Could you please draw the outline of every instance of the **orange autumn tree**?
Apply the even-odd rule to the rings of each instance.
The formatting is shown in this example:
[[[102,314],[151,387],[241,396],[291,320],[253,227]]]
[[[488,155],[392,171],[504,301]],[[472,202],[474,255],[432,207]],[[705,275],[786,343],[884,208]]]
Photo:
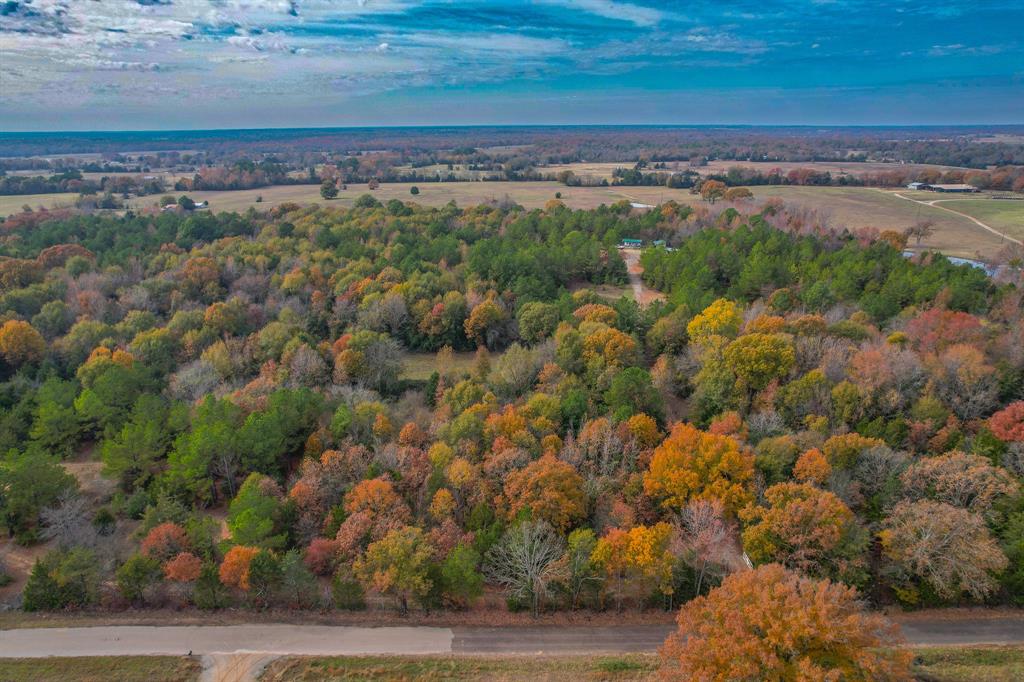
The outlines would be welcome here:
[[[167,562],[162,566],[166,580],[177,582],[192,582],[199,578],[202,567],[202,563],[200,559],[190,552],[182,552]]]
[[[826,577],[854,584],[862,582],[865,576],[865,554],[868,538],[849,508],[834,494],[805,483],[780,483],[767,489],[764,494],[765,506],[751,506],[741,511],[740,516],[747,525],[742,535],[744,549],[754,563],[778,562],[814,577]]]
[[[734,512],[751,502],[754,470],[754,455],[731,437],[704,432],[688,424],[679,423],[675,426],[669,436],[655,449],[648,469],[643,475],[643,486],[646,494],[660,501],[663,507],[678,510],[692,499],[711,499],[721,501],[728,511]]]
[[[145,556],[154,558],[162,562],[167,561],[181,553],[190,550],[190,543],[183,528],[172,522],[165,522],[152,528],[141,543],[141,553]]]
[[[246,592],[249,588],[250,565],[253,559],[261,550],[261,548],[236,545],[227,552],[219,569],[219,576],[221,583],[227,586],[240,588]]]
[[[504,495],[510,519],[514,518],[522,511],[529,510],[533,518],[546,521],[560,532],[565,532],[583,518],[586,512],[586,500],[583,488],[583,479],[569,463],[557,459],[551,455],[545,455],[522,469],[509,474],[505,484]]]
[[[855,589],[831,582],[804,577],[777,564],[769,564],[753,570],[736,573],[726,578],[720,587],[685,604],[677,618],[678,630],[669,636],[661,650],[661,677],[666,680],[791,680],[805,682],[824,680],[864,680],[883,681],[910,680],[911,652],[899,648],[899,631],[882,616],[866,612]]]
[[[804,452],[795,463],[793,473],[795,478],[799,481],[822,485],[828,480],[832,473],[832,469],[823,453],[818,448],[813,448]]]
[[[376,519],[381,518],[393,519],[397,522],[403,522],[409,519],[410,513],[408,508],[404,501],[395,490],[393,484],[385,478],[376,478],[362,481],[355,485],[346,495],[344,501],[344,508],[347,514],[352,515],[362,512],[366,512]]]
[[[1005,442],[1024,442],[1024,401],[1018,401],[1011,404],[1004,409],[993,414],[988,421],[989,428],[996,437]]]

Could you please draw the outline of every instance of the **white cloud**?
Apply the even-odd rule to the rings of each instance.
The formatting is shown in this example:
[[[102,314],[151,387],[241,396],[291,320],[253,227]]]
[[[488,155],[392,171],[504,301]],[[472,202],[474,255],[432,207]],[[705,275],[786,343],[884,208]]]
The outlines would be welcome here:
[[[661,10],[623,2],[616,2],[612,0],[539,0],[543,3],[552,4],[577,9],[597,16],[624,21],[640,26],[653,26],[659,23],[666,15]]]

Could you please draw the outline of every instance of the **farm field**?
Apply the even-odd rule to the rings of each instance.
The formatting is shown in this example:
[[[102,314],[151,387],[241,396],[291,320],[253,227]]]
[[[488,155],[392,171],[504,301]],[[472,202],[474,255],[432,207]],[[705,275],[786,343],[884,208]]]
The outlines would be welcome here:
[[[980,228],[968,219],[938,208],[899,197],[893,192],[869,188],[804,187],[786,186],[758,186],[750,188],[756,198],[778,197],[784,201],[820,212],[835,226],[844,225],[851,228],[871,227],[901,231],[921,220],[934,220],[935,233],[921,245],[953,256],[972,257],[979,254],[983,257],[992,257],[1004,246],[999,237]]]
[[[453,200],[462,207],[489,201],[500,201],[507,197],[528,208],[541,208],[560,191],[564,202],[574,208],[594,208],[602,204],[609,204],[627,198],[619,189],[645,189],[641,188],[570,188],[555,182],[452,182],[448,183],[387,183],[372,191],[364,184],[349,184],[347,189],[340,192],[338,198],[328,202],[320,196],[318,185],[282,185],[249,190],[192,192],[188,195],[197,201],[209,201],[213,211],[244,211],[250,208],[267,208],[289,202],[304,204],[317,203],[323,205],[351,206],[362,194],[370,193],[381,201],[396,199],[418,203],[425,206],[442,206]],[[130,202],[135,207],[151,206],[159,197],[149,196],[135,199]],[[410,188],[417,185],[421,193],[417,196],[410,195]],[[257,203],[256,199],[262,196],[263,202]],[[693,202],[698,199],[687,194]]]
[[[52,208],[72,205],[78,194],[74,193],[52,193],[50,194],[16,195],[6,195],[0,196],[0,217],[22,212],[23,206],[28,205],[34,210],[40,208]]]

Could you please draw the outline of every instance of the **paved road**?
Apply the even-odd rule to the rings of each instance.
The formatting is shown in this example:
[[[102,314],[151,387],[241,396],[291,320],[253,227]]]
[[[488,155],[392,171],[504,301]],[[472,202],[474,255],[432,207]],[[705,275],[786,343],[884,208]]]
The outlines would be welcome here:
[[[301,625],[253,625],[219,626],[110,626],[0,630],[0,657],[26,657],[120,655],[183,655],[190,651],[195,655],[241,652],[254,652],[280,655],[467,654],[513,653],[576,654],[603,652],[629,652],[656,651],[673,627],[669,625],[489,627],[368,627]],[[900,624],[904,635],[911,645],[1024,644],[1024,618],[979,618],[940,620],[909,620]]]
[[[233,626],[110,626],[0,630],[0,657],[22,657],[122,655],[183,655],[189,652],[204,659],[203,680],[222,682],[252,680],[270,660],[283,655],[462,654],[575,654],[649,652],[657,650],[672,627],[668,625],[497,627],[371,627],[295,625],[237,625]],[[911,645],[1024,644],[1024,618],[979,619],[909,620],[902,624],[903,633]]]

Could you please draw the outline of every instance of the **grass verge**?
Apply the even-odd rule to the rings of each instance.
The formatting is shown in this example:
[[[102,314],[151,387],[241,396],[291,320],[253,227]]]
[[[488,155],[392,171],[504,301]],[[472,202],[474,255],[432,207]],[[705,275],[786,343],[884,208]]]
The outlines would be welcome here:
[[[119,682],[190,682],[197,679],[201,671],[201,665],[198,659],[183,657],[147,656],[126,657],[68,657],[13,659],[0,659],[0,682],[109,682],[115,680]]]
[[[921,682],[1012,682],[1024,679],[1024,646],[980,646],[978,647],[940,647],[915,649],[915,664],[914,671]]]
[[[653,654],[636,655],[572,657],[354,657],[310,658],[300,657],[284,658],[271,663],[261,678],[261,682],[303,682],[341,680],[347,681],[404,680],[536,680],[578,682],[585,680],[642,680],[651,678],[657,669],[659,659]]]

